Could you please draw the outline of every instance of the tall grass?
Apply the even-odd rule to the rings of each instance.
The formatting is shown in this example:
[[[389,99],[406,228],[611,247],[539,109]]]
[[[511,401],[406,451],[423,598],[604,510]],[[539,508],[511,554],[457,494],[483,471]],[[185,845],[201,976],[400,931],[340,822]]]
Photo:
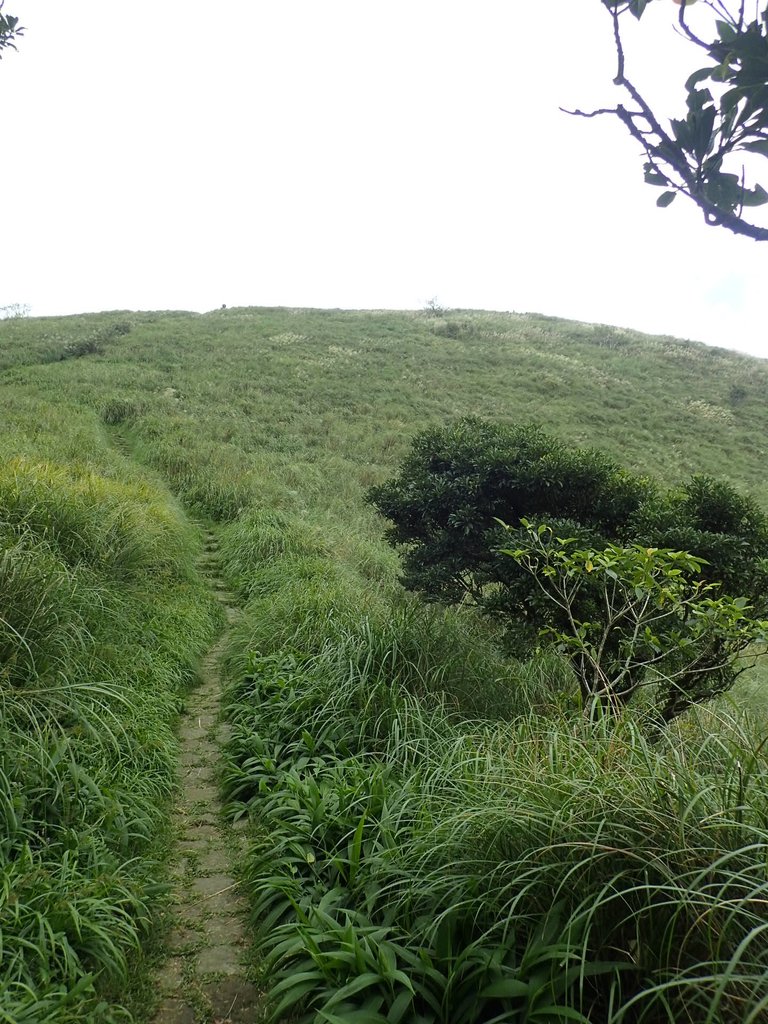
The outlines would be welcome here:
[[[529,315],[460,312],[448,318],[449,334],[440,319],[412,313],[363,313],[310,310],[232,309],[203,316],[173,313],[4,321],[0,325],[0,347],[19,362],[45,346],[46,336],[79,337],[131,319],[132,330],[98,355],[42,365],[12,367],[3,374],[9,388],[87,403],[109,420],[120,402],[143,458],[168,474],[174,487],[201,511],[230,521],[253,504],[317,516],[327,510],[355,533],[368,528],[373,519],[354,507],[365,488],[391,474],[417,430],[471,413],[506,422],[536,420],[571,443],[602,446],[627,467],[673,482],[694,471],[720,475],[765,497],[764,453],[755,439],[765,435],[766,362],[673,339]]]
[[[0,1021],[60,1024],[86,1020],[109,1022],[130,1019],[120,994],[152,920],[162,874],[157,845],[174,779],[175,746],[173,723],[195,671],[197,656],[207,643],[218,621],[214,603],[192,570],[198,539],[166,491],[117,459],[105,444],[96,418],[86,410],[55,408],[29,400],[15,404],[20,416],[7,427],[0,448],[0,606],[0,956]]]
[[[652,744],[638,720],[586,724],[574,709],[572,677],[557,658],[540,656],[523,666],[505,658],[491,629],[467,612],[420,607],[388,583],[376,587],[336,556],[327,535],[296,514],[252,511],[225,530],[225,561],[247,604],[228,663],[234,682],[229,699],[233,730],[225,782],[232,816],[250,815],[255,840],[243,873],[253,904],[273,1020],[398,1022],[587,1021],[656,1023],[760,1021],[768,1009],[764,980],[768,969],[768,768],[761,728],[723,710],[691,717]]]
[[[222,551],[225,567],[244,595],[247,615],[233,631],[232,672],[244,672],[252,650],[267,654],[288,652],[301,658],[322,655],[327,661],[338,661],[335,671],[341,676],[360,674],[369,679],[407,687],[413,694],[439,693],[459,716],[506,717],[526,706],[536,673],[529,671],[525,686],[521,681],[524,673],[504,656],[493,627],[460,610],[424,607],[419,601],[402,594],[392,581],[373,587],[368,578],[338,559],[330,559],[319,532],[288,517],[258,512],[243,517],[223,534]],[[550,681],[539,673],[540,700],[555,696]]]
[[[731,736],[691,736],[685,746],[671,738],[652,746],[632,720],[602,731],[573,718],[529,714],[499,725],[460,723],[439,698],[414,698],[405,685],[389,682],[359,664],[341,676],[339,649],[303,660],[270,656],[253,659],[251,675],[233,688],[229,786],[232,813],[251,812],[259,825],[245,875],[260,922],[258,943],[273,996],[273,1020],[293,1007],[305,1021],[551,1021],[761,1021],[768,1005],[764,981],[768,967],[768,797],[768,765],[751,730],[733,723]]]

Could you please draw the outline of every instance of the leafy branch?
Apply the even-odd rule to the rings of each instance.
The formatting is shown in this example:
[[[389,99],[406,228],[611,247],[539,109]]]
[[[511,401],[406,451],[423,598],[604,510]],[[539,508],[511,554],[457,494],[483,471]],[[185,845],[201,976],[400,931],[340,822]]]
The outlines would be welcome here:
[[[4,48],[16,49],[15,40],[24,34],[24,28],[18,24],[19,19],[17,17],[3,14],[4,0],[0,0],[0,59],[3,55]]]
[[[630,102],[587,112],[578,109],[566,112],[587,118],[607,114],[616,116],[645,151],[645,182],[665,189],[656,201],[659,207],[669,206],[680,193],[698,205],[707,224],[725,227],[734,233],[762,241],[768,240],[768,229],[744,219],[745,209],[768,204],[768,193],[759,183],[748,188],[743,165],[737,172],[725,169],[726,161],[745,153],[768,157],[768,6],[750,22],[745,17],[745,0],[740,0],[737,10],[721,0],[705,0],[715,15],[715,37],[709,42],[694,34],[686,20],[686,11],[692,0],[681,0],[678,18],[678,29],[691,43],[707,55],[708,65],[694,71],[685,82],[687,112],[683,118],[670,120],[667,130],[627,72],[620,18],[628,13],[640,20],[650,0],[601,0],[612,20],[618,70],[613,82],[625,91]],[[716,95],[702,82],[713,83]]]
[[[541,594],[556,610],[550,623],[541,630],[573,665],[586,706],[617,710],[628,703],[642,687],[653,687],[656,694],[656,716],[665,725],[693,704],[707,700],[728,689],[749,664],[739,657],[750,647],[755,651],[768,640],[768,621],[756,619],[746,599],[722,594],[720,584],[706,582],[700,577],[705,561],[688,553],[633,544],[626,546],[611,544],[602,549],[578,548],[573,538],[558,538],[550,527],[520,520],[527,542],[515,548],[500,549],[531,575]]]

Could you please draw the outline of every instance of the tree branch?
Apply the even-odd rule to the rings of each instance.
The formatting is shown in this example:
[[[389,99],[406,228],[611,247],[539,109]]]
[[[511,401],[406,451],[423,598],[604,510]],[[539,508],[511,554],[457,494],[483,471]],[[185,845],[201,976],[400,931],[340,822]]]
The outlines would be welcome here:
[[[731,100],[728,107],[720,106],[718,126],[701,138],[701,103],[711,112],[712,95],[696,88],[706,69],[688,86],[689,110],[686,121],[674,123],[674,137],[664,129],[648,103],[627,75],[620,19],[629,9],[629,5],[611,4],[603,1],[611,16],[617,64],[614,84],[625,90],[635,105],[635,110],[622,105],[590,111],[561,109],[570,115],[590,118],[607,113],[618,118],[642,147],[648,162],[658,177],[652,184],[665,184],[674,193],[682,193],[700,208],[706,224],[723,227],[738,235],[760,241],[768,241],[768,228],[743,220],[743,206],[732,174],[720,171],[724,157],[764,142],[766,133],[764,102],[750,107],[750,96],[768,83],[758,81],[752,84],[752,70],[744,85],[743,72],[759,62],[754,55],[755,34],[763,33],[758,21],[747,25],[744,20],[745,0],[740,0],[738,18],[723,3],[708,3],[734,34],[734,42],[720,30],[720,38],[708,43],[693,32],[686,20],[687,3],[681,3],[677,21],[680,33],[713,60],[712,73],[716,73],[718,64],[728,59],[733,66],[724,79],[733,97],[735,89],[745,90],[746,103]],[[751,205],[760,205],[760,189],[751,193]],[[749,194],[742,183],[741,198]],[[687,130],[687,138],[677,130]],[[743,40],[741,50],[736,44]]]

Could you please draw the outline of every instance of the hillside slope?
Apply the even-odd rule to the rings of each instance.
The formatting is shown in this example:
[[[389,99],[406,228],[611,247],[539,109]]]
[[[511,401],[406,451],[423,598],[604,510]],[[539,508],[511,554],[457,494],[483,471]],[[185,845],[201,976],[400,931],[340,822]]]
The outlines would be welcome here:
[[[5,457],[0,522],[10,581],[31,564],[25,602],[7,601],[8,655],[0,671],[26,692],[3,709],[9,764],[22,765],[19,749],[50,767],[43,835],[35,814],[22,821],[7,861],[28,880],[28,901],[0,903],[0,923],[15,921],[14,974],[0,971],[0,1018],[61,1024],[80,1019],[123,1020],[129,956],[156,909],[154,849],[132,836],[118,851],[131,864],[132,925],[116,947],[122,862],[112,849],[121,836],[101,804],[115,795],[136,816],[147,801],[135,780],[156,777],[149,832],[161,827],[173,781],[172,725],[216,624],[212,598],[193,565],[200,535],[185,513],[209,519],[221,543],[221,569],[244,612],[228,635],[226,706],[231,728],[220,773],[229,815],[253,821],[238,882],[252,900],[264,987],[284,996],[284,1008],[308,999],[321,1015],[345,1007],[355,1021],[377,970],[371,1020],[423,1019],[443,1024],[519,1018],[519,1001],[550,1019],[626,1021],[629,1008],[643,1001],[655,1022],[711,1020],[726,1024],[762,1019],[768,952],[764,931],[767,766],[760,732],[717,706],[651,745],[633,722],[597,731],[580,714],[564,664],[548,651],[522,664],[506,657],[494,626],[466,609],[425,608],[398,587],[399,558],[382,540],[383,524],[363,499],[368,486],[392,476],[418,430],[469,414],[510,422],[535,421],[572,443],[600,446],[628,467],[673,482],[695,471],[722,476],[768,503],[765,475],[767,362],[699,345],[531,315],[455,312],[447,314],[236,309],[205,313],[123,313],[0,322],[0,449]],[[60,853],[68,843],[82,860],[96,843],[84,877],[116,871],[95,953],[87,944],[48,975],[26,944],[41,890],[29,850],[53,873],[70,862]],[[87,697],[77,720],[25,702],[45,682],[61,705],[75,682]],[[57,816],[69,793],[57,774],[61,743],[66,745],[80,800],[61,826]],[[64,950],[77,929],[61,919],[54,900],[41,915]],[[116,742],[97,712],[105,684],[122,716]],[[361,953],[351,968],[332,961],[341,929]],[[57,571],[56,600],[41,623],[50,563]],[[19,630],[10,616],[19,607],[30,612]],[[17,806],[7,786],[5,811]]]
[[[438,318],[421,313],[353,312],[254,308],[223,310],[203,315],[178,313],[122,313],[0,322],[0,384],[5,392],[31,388],[95,406],[108,417],[129,417],[149,446],[168,430],[179,438],[204,426],[207,445],[225,448],[224,463],[209,469],[226,493],[235,485],[231,477],[260,473],[265,460],[292,470],[279,498],[287,503],[319,476],[336,477],[340,461],[362,487],[385,475],[404,453],[411,435],[421,427],[469,413],[507,421],[535,420],[570,441],[600,446],[631,468],[651,472],[671,481],[694,471],[715,473],[768,499],[764,468],[768,422],[768,362],[702,344],[532,315],[456,311]]]

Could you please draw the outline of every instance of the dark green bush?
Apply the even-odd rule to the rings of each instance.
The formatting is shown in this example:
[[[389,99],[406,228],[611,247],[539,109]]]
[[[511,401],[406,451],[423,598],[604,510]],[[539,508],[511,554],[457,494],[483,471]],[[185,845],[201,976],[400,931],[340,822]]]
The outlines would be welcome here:
[[[528,579],[495,550],[503,539],[496,520],[515,526],[524,518],[544,521],[580,536],[586,542],[598,542],[601,538],[628,539],[630,519],[656,490],[648,480],[630,475],[602,453],[589,449],[571,449],[536,426],[511,427],[493,424],[471,417],[449,427],[429,429],[414,439],[412,449],[394,480],[369,490],[368,499],[391,524],[386,534],[391,543],[402,547],[405,567],[404,584],[431,599],[455,604],[470,597],[477,603],[505,614],[524,613],[535,603],[535,590]]]
[[[527,545],[526,524],[548,526],[554,539],[571,538],[583,549],[601,550],[610,545],[630,545],[686,551],[702,560],[700,582],[717,585],[718,593],[746,600],[753,618],[768,617],[768,518],[752,499],[739,494],[728,484],[700,474],[668,492],[648,479],[631,474],[596,449],[573,449],[535,426],[504,426],[472,418],[418,435],[396,478],[369,491],[368,500],[389,520],[388,539],[403,551],[405,585],[431,600],[454,604],[470,600],[505,623],[511,648],[518,654],[533,652],[541,643],[541,630],[554,629],[560,634],[573,623],[602,623],[612,613],[588,573],[579,581],[576,596],[564,603],[552,601],[536,577],[502,552]],[[732,684],[737,673],[724,674],[716,687],[703,687],[700,698],[691,693],[679,705],[680,710]],[[722,647],[716,644],[701,648],[700,668],[722,664]],[[621,631],[608,631],[605,644],[624,645]]]

